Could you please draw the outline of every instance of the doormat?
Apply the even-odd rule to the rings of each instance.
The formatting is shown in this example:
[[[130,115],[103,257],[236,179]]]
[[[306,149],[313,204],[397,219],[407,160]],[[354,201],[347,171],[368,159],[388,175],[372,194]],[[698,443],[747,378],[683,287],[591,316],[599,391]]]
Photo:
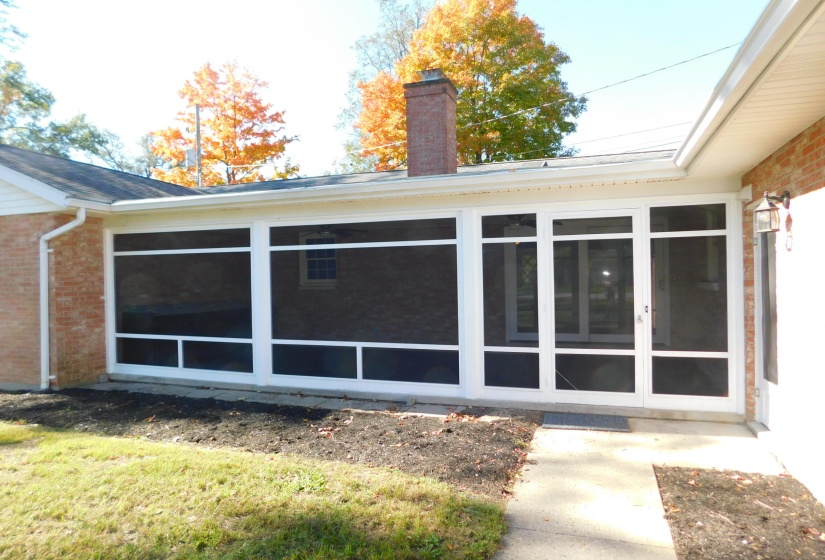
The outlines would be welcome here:
[[[626,417],[620,416],[590,414],[568,413],[545,413],[542,426],[544,428],[580,430],[612,431],[621,432],[630,432],[628,421]]]

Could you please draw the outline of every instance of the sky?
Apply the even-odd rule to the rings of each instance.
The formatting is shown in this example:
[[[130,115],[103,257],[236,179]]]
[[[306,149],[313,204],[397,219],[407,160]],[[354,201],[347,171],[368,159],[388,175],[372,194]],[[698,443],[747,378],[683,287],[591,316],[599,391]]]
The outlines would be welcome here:
[[[51,117],[64,120],[83,112],[94,125],[116,132],[128,148],[137,151],[137,140],[145,133],[175,125],[175,115],[186,107],[177,93],[198,68],[209,61],[214,66],[233,60],[270,84],[264,95],[276,110],[285,110],[286,134],[300,137],[288,146],[285,155],[300,166],[302,177],[334,171],[334,162],[342,158],[347,132],[336,127],[346,102],[349,72],[357,66],[351,46],[359,37],[376,32],[379,17],[377,0],[140,0],[19,0],[8,18],[29,36],[12,56],[25,64],[30,79],[51,91],[57,100]],[[518,11],[530,17],[544,30],[546,42],[554,42],[572,59],[560,72],[572,93],[581,94],[742,42],[767,4],[765,0],[519,0]],[[564,141],[584,155],[676,147],[694,122],[736,53],[738,46],[588,95],[588,109],[578,120],[578,130]]]

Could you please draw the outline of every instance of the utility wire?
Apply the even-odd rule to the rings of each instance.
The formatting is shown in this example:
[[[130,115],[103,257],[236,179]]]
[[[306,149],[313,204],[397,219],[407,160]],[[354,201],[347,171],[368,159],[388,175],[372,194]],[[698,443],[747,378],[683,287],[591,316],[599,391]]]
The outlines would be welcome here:
[[[711,55],[742,45],[741,41],[736,43],[663,67],[613,83],[590,90],[580,94],[583,96],[598,92],[640,79]],[[458,129],[468,128],[505,119],[530,111],[553,105],[567,101],[566,99],[552,101],[538,106],[527,108],[505,115],[478,122],[465,125]],[[400,141],[353,151],[345,152],[345,155],[355,154],[377,149],[405,144],[406,140]]]
[[[674,64],[607,85],[582,93],[581,96],[587,95],[620,85],[670,69],[702,58],[740,45],[742,41],[695,57],[678,62]],[[466,125],[460,128],[467,128],[505,119],[525,112],[534,110],[559,103],[567,100],[556,100],[538,106],[524,109],[511,113],[476,123]]]
[[[582,144],[597,142],[605,140],[619,138],[643,133],[671,128],[678,126],[683,126],[691,123],[691,121],[684,122],[668,125],[632,132],[620,134],[612,136],[588,140],[580,142],[575,142],[572,146],[578,146]],[[539,149],[531,150],[507,155],[514,156],[518,156],[537,152],[541,152],[545,150],[543,147]]]

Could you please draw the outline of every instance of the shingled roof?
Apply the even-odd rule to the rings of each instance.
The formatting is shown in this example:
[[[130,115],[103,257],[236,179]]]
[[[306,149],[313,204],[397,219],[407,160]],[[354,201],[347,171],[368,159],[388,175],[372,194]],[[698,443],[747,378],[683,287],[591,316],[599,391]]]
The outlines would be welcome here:
[[[482,164],[462,166],[457,169],[457,175],[486,175],[499,172],[515,172],[532,169],[559,169],[619,164],[672,159],[675,150],[656,151],[590,156],[581,156]],[[361,184],[406,179],[407,174],[406,170],[390,171],[287,179],[275,181],[206,187],[197,189],[201,195],[278,190],[327,186]]]
[[[0,145],[0,164],[37,180],[58,190],[75,199],[106,204],[124,201],[190,196],[203,196],[232,193],[273,191],[328,186],[342,186],[404,180],[407,176],[406,170],[339,175],[332,175],[200,188],[188,188],[144,177],[4,145]],[[476,175],[481,176],[499,172],[516,172],[534,169],[562,169],[631,163],[672,159],[674,150],[520,161],[464,166],[458,168],[458,175]]]
[[[28,176],[56,189],[75,199],[108,204],[116,201],[198,195],[196,190],[136,175],[30,151],[5,145],[0,145],[0,164]]]

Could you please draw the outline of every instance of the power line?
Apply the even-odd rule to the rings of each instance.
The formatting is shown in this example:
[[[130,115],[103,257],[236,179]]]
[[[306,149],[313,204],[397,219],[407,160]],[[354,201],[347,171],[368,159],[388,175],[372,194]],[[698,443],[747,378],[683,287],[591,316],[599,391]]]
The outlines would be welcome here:
[[[717,53],[737,46],[742,44],[742,41],[734,44],[688,59],[648,72],[623,80],[591,90],[585,92],[580,95],[584,96],[620,85],[670,69]],[[560,103],[565,100],[556,100],[538,106],[524,109],[511,113],[476,123],[466,125],[460,128],[467,128],[505,119],[529,111]]]
[[[627,83],[682,65],[738,46],[742,44],[741,40],[740,42],[723,47],[685,60],[616,82],[587,91],[581,94],[583,96],[598,92]],[[560,103],[567,100],[555,100],[538,106],[527,108],[508,114],[478,122],[465,125],[458,129],[468,128],[509,118],[526,112],[535,110]],[[405,140],[395,142],[373,147],[365,148],[358,150],[345,152],[345,155],[349,155],[389,147],[405,144]],[[529,152],[523,152],[515,155],[522,155]]]
[[[606,137],[595,139],[587,140],[579,142],[576,142],[572,145],[577,146],[583,144],[618,138],[648,132],[681,126],[692,124],[692,121],[688,121],[679,123],[648,129]]]
[[[612,136],[588,140],[572,143],[573,148],[582,144],[597,142],[605,140],[630,136],[638,134],[686,125],[691,124],[690,120],[685,122],[672,124],[643,130],[620,134]],[[513,156],[517,156],[545,151],[544,147],[539,149],[532,150],[506,155]]]

